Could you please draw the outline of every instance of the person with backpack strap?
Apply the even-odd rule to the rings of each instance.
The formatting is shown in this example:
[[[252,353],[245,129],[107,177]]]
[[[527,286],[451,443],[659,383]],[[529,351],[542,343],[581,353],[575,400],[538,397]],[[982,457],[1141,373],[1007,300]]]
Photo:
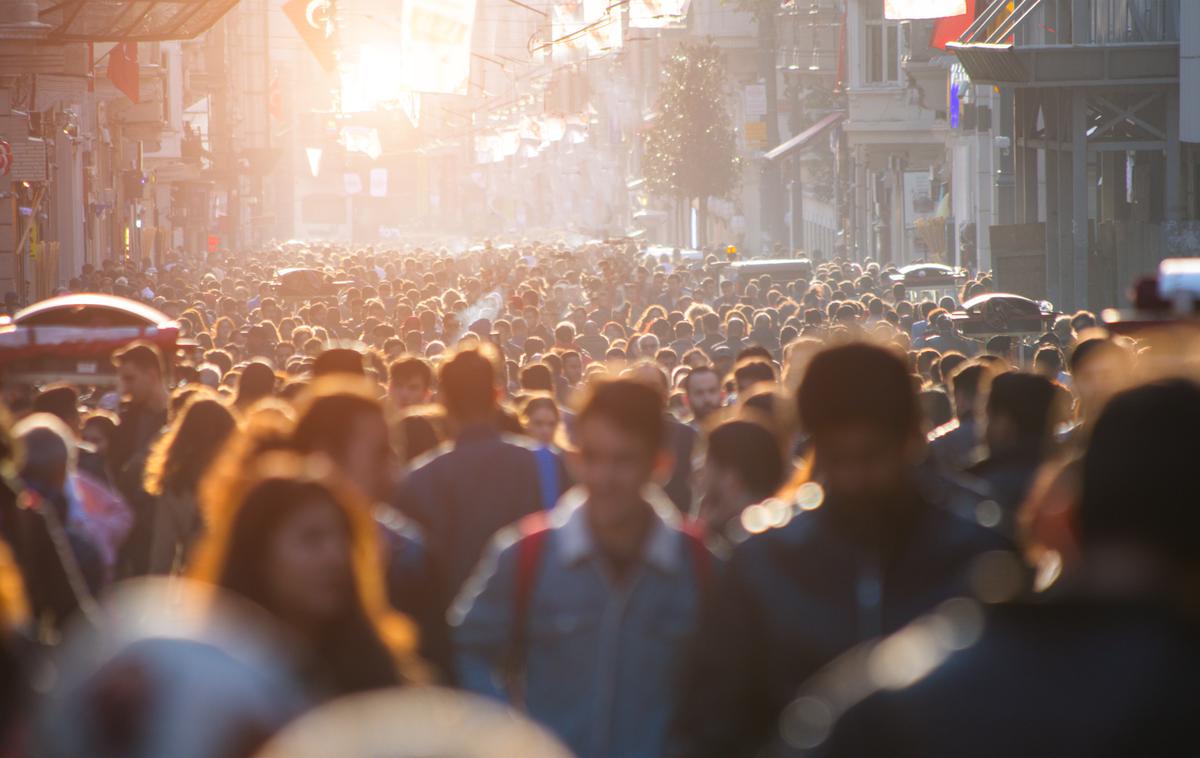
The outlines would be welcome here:
[[[651,387],[628,380],[602,382],[593,388],[577,418],[579,487],[568,492],[552,512],[533,514],[500,535],[450,613],[462,686],[518,706],[559,736],[581,758],[660,756],[664,752],[682,653],[695,628],[702,596],[716,566],[699,530],[683,523],[676,508],[653,482],[657,474],[670,471],[662,396]]]

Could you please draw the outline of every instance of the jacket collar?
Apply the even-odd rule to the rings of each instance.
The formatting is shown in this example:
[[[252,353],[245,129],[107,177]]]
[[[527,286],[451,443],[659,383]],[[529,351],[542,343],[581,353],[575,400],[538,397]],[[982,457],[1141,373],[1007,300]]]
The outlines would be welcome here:
[[[550,516],[550,522],[555,531],[555,553],[563,566],[575,565],[595,555],[597,551],[587,520],[586,509],[586,491],[581,487],[575,487],[563,495]],[[651,485],[645,489],[644,498],[652,506],[653,520],[650,533],[643,547],[642,561],[665,573],[673,574],[682,569],[682,554],[678,542],[679,514],[660,487]]]

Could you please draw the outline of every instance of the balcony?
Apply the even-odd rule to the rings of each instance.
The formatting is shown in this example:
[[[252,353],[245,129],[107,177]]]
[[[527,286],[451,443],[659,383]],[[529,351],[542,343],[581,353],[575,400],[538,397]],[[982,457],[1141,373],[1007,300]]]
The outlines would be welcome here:
[[[992,0],[958,42],[949,44],[975,82],[1037,87],[1156,84],[1178,82],[1180,0],[1021,0],[1009,13],[1007,0]]]
[[[237,0],[42,0],[37,19],[47,26],[46,39],[56,42],[131,42],[191,39],[208,29],[236,4]]]

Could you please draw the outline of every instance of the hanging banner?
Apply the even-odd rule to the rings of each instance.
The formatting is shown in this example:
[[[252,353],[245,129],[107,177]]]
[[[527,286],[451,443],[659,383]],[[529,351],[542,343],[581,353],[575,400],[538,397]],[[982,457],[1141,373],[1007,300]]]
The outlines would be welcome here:
[[[378,159],[383,152],[378,130],[372,127],[358,126],[344,126],[341,131],[342,141],[347,152],[360,152],[365,154],[373,160]]]
[[[656,29],[682,29],[686,27],[686,23],[690,0],[629,0],[629,28]]]
[[[385,197],[387,193],[388,170],[384,168],[373,168],[369,174],[369,192],[371,197]]]
[[[967,13],[967,0],[884,0],[884,18],[891,20],[905,20],[932,19],[963,15]]]
[[[585,30],[587,22],[583,0],[556,0],[552,7],[551,28],[553,43],[552,61],[556,63],[567,63],[580,60],[585,56],[587,49],[587,34]]]
[[[414,92],[466,95],[469,87],[471,43],[476,4],[476,0],[405,0],[402,10],[401,21],[400,48],[405,56],[402,77],[404,88]]]
[[[322,148],[316,147],[306,147],[305,150],[311,175],[315,178],[319,175],[321,159],[323,153]]]
[[[599,57],[618,50],[622,47],[622,6],[614,5],[608,0],[584,0],[585,18],[587,22],[586,44],[588,57]]]

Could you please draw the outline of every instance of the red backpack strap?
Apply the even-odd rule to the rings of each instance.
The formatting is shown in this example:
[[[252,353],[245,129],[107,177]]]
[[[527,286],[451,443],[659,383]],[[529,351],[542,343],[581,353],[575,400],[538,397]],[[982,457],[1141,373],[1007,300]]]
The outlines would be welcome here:
[[[546,540],[550,532],[546,511],[536,511],[522,519],[517,526],[519,536],[516,545],[517,550],[513,600],[513,612],[510,645],[504,664],[503,678],[510,697],[516,706],[523,698],[522,674],[527,643],[527,623],[532,594]]]
[[[687,520],[680,526],[689,551],[701,594],[706,592],[711,583],[712,575],[712,556],[707,547],[706,532],[704,523],[693,520]]]
[[[537,511],[523,518],[518,524],[519,536],[517,547],[517,561],[515,578],[513,614],[514,628],[520,634],[514,634],[513,640],[518,640],[524,637],[525,618],[528,612],[533,588],[546,538],[549,533],[549,526],[545,511]]]

